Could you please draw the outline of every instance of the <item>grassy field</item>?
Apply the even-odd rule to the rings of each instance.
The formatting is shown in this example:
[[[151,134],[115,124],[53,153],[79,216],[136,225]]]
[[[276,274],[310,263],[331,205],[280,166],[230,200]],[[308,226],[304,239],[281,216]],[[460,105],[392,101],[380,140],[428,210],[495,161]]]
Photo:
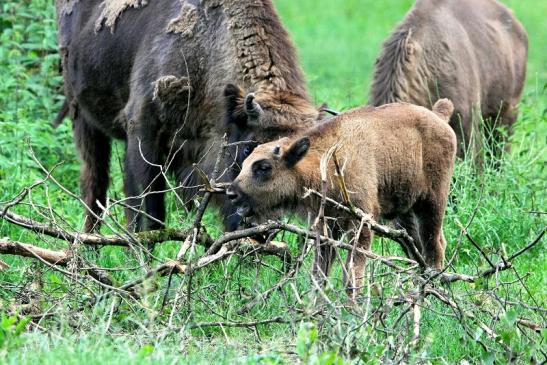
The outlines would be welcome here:
[[[286,318],[314,311],[314,300],[309,277],[310,258],[304,260],[305,269],[288,286],[272,295],[270,299],[243,316],[236,313],[248,300],[277,282],[282,268],[277,258],[229,260],[197,274],[192,281],[197,294],[190,315],[187,307],[173,314],[173,327],[164,326],[170,314],[160,310],[165,289],[146,295],[139,305],[112,299],[85,311],[69,315],[81,303],[70,293],[80,289],[75,282],[39,263],[12,256],[2,256],[10,268],[0,273],[0,364],[196,363],[280,364],[293,362],[322,364],[375,363],[378,356],[385,356],[398,340],[393,334],[376,331],[342,309],[334,322],[328,319],[244,328],[221,328],[183,329],[186,323],[232,320],[247,322],[280,316]],[[458,161],[451,193],[453,203],[448,207],[445,228],[452,271],[475,274],[489,264],[462,234],[459,224],[469,224],[468,232],[494,262],[522,247],[535,238],[546,225],[547,157],[547,31],[544,16],[547,12],[547,1],[505,0],[529,31],[530,47],[527,81],[510,154],[505,155],[498,170],[486,165],[483,175],[474,174],[469,161]],[[53,175],[72,192],[78,193],[79,166],[68,121],[55,130],[50,125],[62,101],[53,0],[10,0],[0,3],[0,205],[43,176],[31,154],[49,169],[60,162]],[[318,0],[275,0],[276,7],[296,43],[314,100],[342,110],[365,104],[375,58],[382,41],[413,3],[409,0]],[[517,363],[529,363],[531,357],[544,362],[545,330],[537,335],[514,325],[517,315],[545,325],[545,311],[531,311],[520,305],[506,305],[500,320],[490,323],[501,336],[492,341],[471,320],[464,326],[440,304],[432,303],[429,311],[423,311],[422,336],[410,362],[453,363],[507,363],[506,345],[518,352]],[[470,307],[494,308],[492,293],[509,302],[523,302],[534,307],[547,307],[547,265],[544,240],[516,260],[514,269],[480,283],[452,285],[451,290]],[[33,207],[47,211],[50,203],[72,229],[82,228],[81,206],[52,183],[34,190],[16,211],[40,219]],[[7,314],[9,307],[23,301],[38,284],[41,290],[40,310],[52,310],[57,314],[40,322],[40,329],[20,330]],[[0,221],[0,236],[45,247],[64,248],[64,242],[32,234]],[[139,263],[122,248],[103,248],[96,259],[99,266],[110,268],[131,267]],[[122,147],[117,144],[113,158],[114,174],[109,196],[122,196],[120,165]],[[187,227],[192,218],[170,200],[168,226]],[[173,242],[155,249],[159,258],[175,258],[180,244]],[[400,254],[398,247],[378,238],[373,249],[382,254]],[[332,274],[332,290],[327,293],[334,301],[341,286],[341,270],[338,264]],[[221,234],[216,214],[208,212],[204,220],[213,235]],[[112,272],[119,285],[135,277],[125,271]],[[386,293],[396,289],[380,275],[377,283]],[[171,287],[185,289],[185,278],[174,278]],[[294,254],[300,248],[295,237],[286,237]],[[152,281],[150,285],[166,288],[166,278]],[[354,340],[349,346],[344,337],[351,328]],[[382,274],[382,267],[371,262],[368,268]],[[396,319],[389,316],[384,320],[392,324]],[[167,297],[177,295],[173,288]],[[487,351],[478,342],[487,343]]]

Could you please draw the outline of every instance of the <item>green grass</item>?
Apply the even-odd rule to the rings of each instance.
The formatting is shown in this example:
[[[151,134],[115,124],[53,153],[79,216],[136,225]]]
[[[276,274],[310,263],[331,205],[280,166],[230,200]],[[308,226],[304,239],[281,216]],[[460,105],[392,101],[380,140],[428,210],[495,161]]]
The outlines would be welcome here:
[[[2,260],[12,266],[0,274],[0,363],[176,363],[262,363],[269,364],[297,362],[331,364],[345,357],[350,361],[373,361],[375,356],[389,350],[390,335],[370,331],[369,325],[358,329],[350,349],[341,339],[360,321],[346,312],[336,313],[348,324],[337,326],[323,320],[314,327],[310,324],[260,326],[257,331],[230,328],[178,331],[164,326],[170,313],[159,312],[167,279],[153,281],[162,289],[145,297],[141,306],[107,301],[78,315],[62,315],[79,304],[77,298],[64,296],[70,290],[80,290],[75,283],[37,263],[26,259],[4,256]],[[461,234],[457,221],[465,225],[473,217],[468,231],[494,261],[504,252],[512,253],[533,239],[546,223],[544,212],[546,207],[547,77],[547,55],[545,51],[547,2],[507,0],[529,32],[530,41],[528,76],[511,150],[503,159],[499,170],[487,165],[482,175],[474,174],[468,161],[458,162],[451,192],[453,203],[448,207],[445,225],[449,259],[459,246],[450,270],[471,274],[487,267],[487,262]],[[0,202],[8,201],[43,175],[31,158],[29,146],[47,169],[62,161],[54,174],[64,186],[77,193],[79,166],[68,121],[54,131],[49,124],[60,106],[62,81],[59,75],[53,0],[14,1],[10,0],[0,6]],[[326,101],[331,107],[345,110],[366,103],[373,64],[382,41],[411,5],[410,0],[349,0],[345,1],[277,0],[276,5],[297,46],[313,97],[317,104]],[[221,315],[244,322],[280,316],[295,316],[294,307],[310,312],[314,307],[309,276],[310,259],[305,260],[305,268],[293,283],[303,302],[298,305],[295,291],[288,287],[242,317],[235,312],[253,296],[274,284],[281,274],[267,266],[283,270],[278,259],[264,258],[265,267],[255,256],[240,260],[232,259],[196,275],[193,281],[197,296],[192,303],[193,321],[219,321]],[[424,311],[421,351],[433,363],[488,362],[488,356],[454,319],[431,311]],[[497,294],[510,300],[521,300],[531,305],[546,306],[547,266],[544,243],[514,261],[516,270],[503,273],[498,280],[511,282],[522,276],[528,292],[518,283],[503,285]],[[41,300],[42,311],[58,300],[62,303],[53,309],[61,313],[40,323],[49,331],[19,331],[3,315],[11,304],[19,303],[36,277],[40,279],[42,290],[51,300]],[[80,205],[51,183],[45,188],[36,189],[16,212],[32,215],[32,205],[47,208],[48,199],[70,227],[77,230],[83,225]],[[505,341],[522,354],[537,354],[545,333],[528,339],[527,334],[514,329],[511,311],[496,327]],[[453,285],[453,290],[467,308],[475,302],[489,309],[494,303],[482,294],[496,283],[492,279],[481,283]],[[65,248],[63,242],[31,234],[0,221],[0,235],[46,247]],[[139,263],[126,251],[119,248],[104,248],[96,262],[103,267],[132,267]],[[116,145],[111,196],[121,196],[122,184],[119,161],[122,157],[122,145]],[[170,200],[169,227],[187,227],[191,219]],[[180,244],[167,243],[155,250],[159,258],[173,258]],[[398,248],[384,240],[375,240],[374,251],[388,254],[399,254]],[[220,233],[217,215],[208,212],[204,221],[214,235]],[[333,298],[340,287],[341,270],[338,264],[332,274],[333,288],[327,293]],[[186,306],[181,304],[173,322],[180,329],[188,315]],[[119,285],[139,274],[120,271],[113,274]],[[169,295],[172,299],[177,288],[185,288],[185,278],[174,278]],[[516,315],[525,315],[544,324],[544,319],[522,308],[516,308]],[[376,282],[386,292],[396,290],[385,276]],[[498,363],[508,359],[499,346],[491,341]],[[293,237],[287,237],[294,253],[298,252],[299,242]],[[469,330],[486,342],[486,337],[470,324]],[[380,273],[386,269],[371,263],[367,269]],[[385,320],[392,324],[399,311],[395,310]],[[433,304],[433,310],[447,312],[441,304]],[[119,306],[109,319],[113,303]],[[522,355],[518,361],[526,363],[526,356]]]

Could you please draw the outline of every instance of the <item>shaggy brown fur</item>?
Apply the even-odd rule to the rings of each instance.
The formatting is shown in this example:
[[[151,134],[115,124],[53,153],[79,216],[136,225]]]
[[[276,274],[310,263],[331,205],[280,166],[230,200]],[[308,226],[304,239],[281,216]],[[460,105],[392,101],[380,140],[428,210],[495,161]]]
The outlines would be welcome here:
[[[98,32],[102,28],[103,24],[110,28],[114,33],[116,22],[123,12],[129,8],[133,8],[137,9],[145,6],[148,4],[148,0],[104,0],[101,4],[102,12],[95,22],[95,31]]]
[[[369,98],[370,105],[379,105],[399,101],[430,107],[438,98],[449,98],[455,102],[455,112],[450,123],[457,135],[459,143],[458,155],[462,157],[467,150],[476,157],[482,146],[482,129],[493,130],[497,127],[504,127],[510,132],[516,117],[516,107],[519,101],[525,80],[528,44],[526,31],[510,10],[496,0],[418,0],[389,38],[384,42],[382,53],[376,62],[374,77]],[[494,132],[493,150],[503,141],[502,134]],[[480,116],[490,124],[480,125]]]
[[[445,241],[442,231],[442,225],[456,151],[456,136],[447,123],[453,111],[453,104],[448,99],[441,99],[433,106],[433,112],[422,107],[404,103],[397,103],[376,107],[359,108],[342,114],[293,138],[285,138],[258,146],[244,162],[241,172],[226,193],[239,208],[240,214],[271,217],[272,209],[303,208],[317,212],[319,202],[309,199],[301,200],[306,187],[321,191],[320,160],[333,146],[337,146],[336,155],[341,165],[351,202],[356,206],[378,218],[395,219],[413,238],[430,266],[442,269],[444,259]],[[351,289],[361,287],[364,267],[364,256],[356,252],[348,255],[346,282],[352,296],[356,292]],[[328,167],[328,196],[339,201],[343,201],[332,160]],[[324,275],[328,274],[332,254],[325,250],[316,257],[316,265]],[[354,246],[369,249],[372,237],[371,231],[365,227]],[[339,212],[331,211],[327,215],[340,218]],[[351,224],[348,216],[343,219]]]
[[[109,176],[110,147],[112,138],[126,140],[125,193],[130,198],[149,191],[144,200],[130,199],[130,205],[143,208],[149,215],[161,221],[165,218],[164,196],[165,182],[157,166],[169,164],[169,170],[183,187],[189,187],[183,192],[188,199],[195,191],[190,188],[196,186],[192,165],[197,162],[204,171],[211,173],[228,120],[230,126],[229,141],[252,140],[264,142],[312,123],[320,116],[311,104],[294,48],[274,9],[271,0],[164,0],[160,1],[130,0],[57,0],[60,45],[65,86],[65,94],[74,126],[74,137],[82,159],[81,189],[86,203],[93,213],[100,213],[100,204],[105,205]],[[154,229],[161,225],[127,210],[127,219],[138,229]],[[220,170],[225,172],[242,153],[234,148]],[[226,221],[227,229],[237,228],[238,216],[227,211],[231,218]],[[86,221],[86,231],[91,230],[97,223],[90,212]],[[253,108],[244,108],[245,99]],[[176,155],[167,161],[167,156],[177,151]],[[224,173],[222,178],[229,179],[231,173]]]

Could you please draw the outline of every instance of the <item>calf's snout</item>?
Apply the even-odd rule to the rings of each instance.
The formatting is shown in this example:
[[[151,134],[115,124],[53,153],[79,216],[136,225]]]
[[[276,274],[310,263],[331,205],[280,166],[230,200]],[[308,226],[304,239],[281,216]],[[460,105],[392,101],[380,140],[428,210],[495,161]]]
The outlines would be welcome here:
[[[232,204],[237,207],[237,214],[242,217],[246,217],[252,215],[251,205],[248,198],[242,191],[236,181],[230,185],[226,191],[226,194],[231,203]]]
[[[228,198],[232,203],[236,203],[241,198],[241,194],[238,187],[237,188],[237,184],[233,183],[228,187],[227,191],[226,189],[226,194]]]

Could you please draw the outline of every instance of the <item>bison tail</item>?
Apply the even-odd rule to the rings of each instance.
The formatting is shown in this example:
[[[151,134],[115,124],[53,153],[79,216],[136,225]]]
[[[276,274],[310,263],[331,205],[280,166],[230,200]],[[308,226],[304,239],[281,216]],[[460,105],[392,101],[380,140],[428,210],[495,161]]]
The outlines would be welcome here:
[[[69,104],[66,99],[65,99],[62,106],[54,120],[53,119],[52,124],[53,128],[57,128],[63,121],[69,112]]]
[[[444,98],[446,99],[439,99],[434,105],[432,110],[436,114],[442,119],[446,122],[448,122],[452,115],[454,111],[454,106],[452,102],[448,99]]]

